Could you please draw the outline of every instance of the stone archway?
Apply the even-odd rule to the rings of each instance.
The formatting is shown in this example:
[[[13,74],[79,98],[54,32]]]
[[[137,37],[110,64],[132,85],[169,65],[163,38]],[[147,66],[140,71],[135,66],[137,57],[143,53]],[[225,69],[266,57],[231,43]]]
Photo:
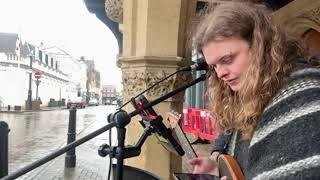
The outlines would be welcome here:
[[[286,6],[277,11],[273,14],[280,23],[285,25],[289,29],[291,30],[293,34],[305,41],[306,44],[309,48],[311,55],[315,55],[320,53],[320,1],[316,0],[300,0],[298,1],[294,1],[290,3]]]

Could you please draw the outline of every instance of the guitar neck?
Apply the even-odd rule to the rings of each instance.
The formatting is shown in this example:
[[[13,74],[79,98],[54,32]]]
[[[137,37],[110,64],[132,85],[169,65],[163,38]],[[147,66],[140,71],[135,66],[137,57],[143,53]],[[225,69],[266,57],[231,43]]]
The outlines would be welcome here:
[[[245,179],[242,171],[239,165],[235,159],[231,156],[226,154],[220,154],[218,158],[219,173],[221,177],[223,176],[227,176],[227,179],[230,180],[243,180]]]
[[[186,135],[183,131],[179,125],[179,123],[180,117],[177,115],[169,112],[167,120],[169,121],[171,129],[172,129],[183,150],[185,151],[185,155],[187,159],[191,159],[197,157],[197,156],[191,144]],[[192,172],[193,170],[191,166],[185,166],[188,172]]]

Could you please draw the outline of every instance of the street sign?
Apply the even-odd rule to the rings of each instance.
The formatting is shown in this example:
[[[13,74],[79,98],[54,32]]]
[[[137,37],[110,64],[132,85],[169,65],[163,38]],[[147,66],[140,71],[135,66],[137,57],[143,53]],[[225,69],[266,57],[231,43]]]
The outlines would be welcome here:
[[[35,71],[34,77],[37,79],[41,78],[41,73],[37,71],[36,73]]]

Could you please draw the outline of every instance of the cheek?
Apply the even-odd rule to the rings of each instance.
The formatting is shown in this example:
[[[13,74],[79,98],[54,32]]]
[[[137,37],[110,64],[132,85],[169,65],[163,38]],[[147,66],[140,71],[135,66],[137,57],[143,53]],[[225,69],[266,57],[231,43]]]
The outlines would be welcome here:
[[[246,65],[245,64],[241,64],[238,63],[231,65],[229,68],[230,71],[233,75],[238,76],[242,74],[243,74],[246,69]]]
[[[248,68],[249,64],[243,64],[243,65],[239,67],[239,74],[242,74],[246,72]]]
[[[238,61],[238,63],[235,63],[234,66],[234,73],[238,75],[240,75],[244,73],[246,70],[247,72],[248,66],[249,68],[250,61],[248,56],[244,56],[246,57],[243,57],[243,59]]]

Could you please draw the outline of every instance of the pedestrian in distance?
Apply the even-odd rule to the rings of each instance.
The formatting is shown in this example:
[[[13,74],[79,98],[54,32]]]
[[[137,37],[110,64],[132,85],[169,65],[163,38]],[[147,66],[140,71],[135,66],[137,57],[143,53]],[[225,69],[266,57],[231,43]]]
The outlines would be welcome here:
[[[207,157],[200,157],[189,160],[188,163],[194,167],[194,173],[201,174],[211,174],[221,177],[217,161],[219,154],[223,152],[233,155],[246,179],[320,179],[320,69],[313,66],[308,55],[307,50],[302,43],[281,25],[276,22],[269,9],[263,5],[246,2],[230,2],[222,3],[206,13],[198,25],[193,37],[194,48],[204,57],[209,67],[211,75],[209,81],[210,85],[209,89],[212,112],[217,116],[217,128],[223,132],[217,139],[214,145],[212,154]]]

